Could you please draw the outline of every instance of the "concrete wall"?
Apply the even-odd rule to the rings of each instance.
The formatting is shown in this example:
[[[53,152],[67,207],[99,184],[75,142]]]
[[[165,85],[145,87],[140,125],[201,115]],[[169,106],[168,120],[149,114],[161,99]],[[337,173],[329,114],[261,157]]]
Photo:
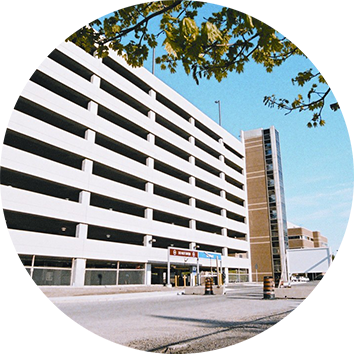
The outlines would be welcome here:
[[[329,248],[312,248],[310,249],[289,249],[287,252],[288,256],[289,272],[290,274],[305,273],[322,273],[326,272],[331,264],[332,258],[331,253]]]

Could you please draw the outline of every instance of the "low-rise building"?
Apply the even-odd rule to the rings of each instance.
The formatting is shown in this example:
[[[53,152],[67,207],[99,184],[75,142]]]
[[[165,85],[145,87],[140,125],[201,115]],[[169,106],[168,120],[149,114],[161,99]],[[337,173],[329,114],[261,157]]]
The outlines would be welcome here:
[[[320,231],[312,231],[304,227],[293,224],[288,221],[288,231],[289,247],[290,249],[305,248],[328,247],[328,239],[322,235]]]

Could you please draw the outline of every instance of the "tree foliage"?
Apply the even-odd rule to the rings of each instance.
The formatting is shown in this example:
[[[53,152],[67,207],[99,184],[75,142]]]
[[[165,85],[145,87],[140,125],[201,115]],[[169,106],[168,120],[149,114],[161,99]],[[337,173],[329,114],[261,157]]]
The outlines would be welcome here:
[[[294,111],[303,112],[309,111],[313,112],[311,121],[306,124],[309,128],[321,126],[322,127],[326,123],[322,116],[322,111],[325,103],[325,99],[332,88],[329,88],[324,92],[319,91],[317,83],[313,83],[310,88],[307,94],[307,100],[299,93],[290,104],[289,100],[283,98],[277,99],[275,95],[265,96],[263,101],[265,105],[272,108],[275,107],[286,111],[285,115]],[[293,84],[301,87],[318,77],[318,83],[325,83],[324,79],[321,77],[320,73],[314,74],[312,72],[312,68],[303,72],[298,73],[296,77],[291,80]],[[339,108],[334,105],[331,105],[331,109],[335,111]]]
[[[270,73],[292,56],[304,56],[301,50],[275,30],[263,22],[239,11],[221,6],[219,11],[211,13],[205,16],[207,4],[203,2],[178,0],[149,2],[118,10],[103,19],[98,19],[78,30],[67,39],[90,53],[102,58],[107,56],[112,50],[122,57],[133,67],[142,66],[151,49],[162,43],[164,50],[162,55],[156,57],[156,63],[163,69],[167,69],[172,73],[176,72],[178,64],[182,65],[186,73],[192,76],[197,85],[202,78],[209,79],[213,77],[219,82],[232,72],[243,73],[247,63],[251,61],[264,66],[265,70]],[[270,107],[277,107],[290,113],[294,111],[304,112],[309,110],[313,115],[307,126],[322,126],[326,123],[321,115],[330,90],[321,73],[314,73],[310,69],[299,73],[292,79],[292,83],[300,87],[310,86],[306,98],[300,94],[291,102],[287,99],[278,99],[273,95],[264,97],[264,104]],[[334,110],[339,109],[338,103],[334,103],[329,106]]]
[[[278,66],[292,54],[303,54],[291,42],[284,38],[279,38],[275,30],[265,24],[238,11],[222,7],[220,12],[213,13],[207,18],[197,20],[198,10],[206,4],[198,1],[177,1],[157,1],[126,8],[115,12],[103,20],[97,20],[73,34],[69,39],[89,52],[94,53],[99,57],[106,57],[111,49],[124,56],[129,64],[135,66],[141,66],[146,59],[149,49],[157,46],[157,37],[164,34],[163,44],[167,53],[155,59],[157,64],[161,64],[163,68],[167,67],[173,72],[178,62],[181,62],[187,73],[192,73],[196,82],[203,77],[209,78],[213,76],[219,81],[226,77],[229,72],[236,71],[240,73],[244,71],[244,65],[251,59],[258,63],[263,64],[268,72],[271,72],[274,66]],[[160,32],[151,34],[148,27],[149,22],[156,16],[160,16]],[[129,35],[129,41],[124,42],[124,38]]]

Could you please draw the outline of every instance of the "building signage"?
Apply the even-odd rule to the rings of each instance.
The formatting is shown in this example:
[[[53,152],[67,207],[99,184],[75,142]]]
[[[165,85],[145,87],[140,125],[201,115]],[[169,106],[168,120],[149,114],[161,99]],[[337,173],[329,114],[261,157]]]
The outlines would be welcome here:
[[[174,248],[170,248],[170,255],[173,256],[186,257],[196,258],[198,257],[198,253],[197,251],[189,250],[178,249]]]
[[[202,259],[200,258],[207,259],[216,259],[221,260],[221,254],[219,253],[215,253],[203,251],[199,251],[198,254],[199,252],[199,258]]]

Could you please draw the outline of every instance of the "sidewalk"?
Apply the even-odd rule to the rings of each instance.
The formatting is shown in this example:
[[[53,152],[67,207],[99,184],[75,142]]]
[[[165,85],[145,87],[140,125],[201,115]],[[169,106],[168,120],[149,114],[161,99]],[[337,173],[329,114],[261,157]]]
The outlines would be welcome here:
[[[183,288],[171,288],[161,285],[152,285],[148,286],[144,285],[123,285],[121,286],[99,286],[79,287],[47,286],[39,286],[40,290],[49,298],[68,297],[99,295],[129,294],[135,293],[158,292],[181,291]]]

